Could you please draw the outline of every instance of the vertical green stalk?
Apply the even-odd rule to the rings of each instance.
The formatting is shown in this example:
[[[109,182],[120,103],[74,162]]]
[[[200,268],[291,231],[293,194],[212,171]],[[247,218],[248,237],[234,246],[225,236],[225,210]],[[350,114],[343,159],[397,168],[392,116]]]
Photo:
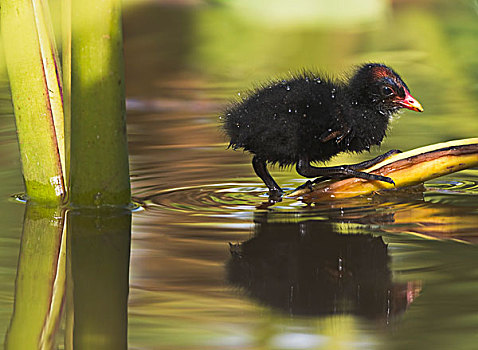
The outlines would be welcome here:
[[[62,200],[65,195],[64,176],[64,146],[62,93],[59,64],[55,48],[54,38],[52,34],[50,16],[46,1],[34,0],[11,0],[1,2],[1,28],[3,37],[7,67],[12,95],[22,162],[22,167],[27,195],[35,201],[58,202]]]
[[[65,176],[66,188],[69,188],[70,172],[70,167],[71,151],[70,153],[71,139],[71,34],[71,0],[62,0],[60,5],[61,21],[61,39],[62,43],[61,47],[62,57],[62,67],[63,97],[64,119],[64,127],[65,141]]]
[[[127,206],[131,201],[125,115],[124,77],[121,15],[121,0],[71,0],[71,24],[72,28],[71,49],[71,140],[70,181],[70,201],[73,206],[100,206],[104,205]]]

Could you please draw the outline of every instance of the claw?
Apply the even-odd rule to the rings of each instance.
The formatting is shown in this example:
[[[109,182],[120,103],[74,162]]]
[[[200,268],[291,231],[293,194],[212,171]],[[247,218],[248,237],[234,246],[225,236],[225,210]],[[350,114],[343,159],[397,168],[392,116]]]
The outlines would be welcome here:
[[[396,185],[394,181],[389,177],[378,175],[377,178],[378,181],[386,182],[391,184],[395,186]]]
[[[388,177],[384,177],[384,180],[382,180],[395,186],[396,186],[395,182],[393,181],[394,180]]]
[[[370,174],[372,176],[368,179],[373,180],[375,180],[389,183],[395,186],[396,186],[395,182],[389,177],[384,176],[380,175]]]

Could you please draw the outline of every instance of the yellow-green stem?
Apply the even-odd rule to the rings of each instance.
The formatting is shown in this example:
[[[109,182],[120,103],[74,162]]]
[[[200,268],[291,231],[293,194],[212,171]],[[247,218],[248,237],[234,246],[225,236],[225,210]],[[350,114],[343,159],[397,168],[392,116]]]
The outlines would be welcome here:
[[[70,201],[73,206],[127,206],[131,201],[125,116],[124,77],[121,14],[121,1],[113,0],[71,0],[71,24],[72,28],[71,51],[71,124]]]
[[[14,0],[1,2],[1,26],[16,122],[22,162],[22,167],[27,195],[32,199],[39,202],[61,202],[65,195],[63,159],[64,161],[64,152],[62,89],[60,81],[60,71],[47,3],[39,0]]]

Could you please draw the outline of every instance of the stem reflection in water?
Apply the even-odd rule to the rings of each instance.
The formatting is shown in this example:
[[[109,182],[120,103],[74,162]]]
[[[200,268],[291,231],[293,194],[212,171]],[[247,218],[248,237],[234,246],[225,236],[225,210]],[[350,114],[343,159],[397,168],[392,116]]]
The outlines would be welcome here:
[[[127,349],[127,309],[129,274],[131,219],[131,211],[123,209],[92,210],[74,210],[66,212],[59,208],[45,208],[27,203],[25,215],[15,292],[15,304],[10,326],[5,340],[7,349],[30,349],[53,348],[58,340],[56,335],[61,319],[65,317],[66,326],[65,349]],[[65,230],[65,216],[67,223]]]

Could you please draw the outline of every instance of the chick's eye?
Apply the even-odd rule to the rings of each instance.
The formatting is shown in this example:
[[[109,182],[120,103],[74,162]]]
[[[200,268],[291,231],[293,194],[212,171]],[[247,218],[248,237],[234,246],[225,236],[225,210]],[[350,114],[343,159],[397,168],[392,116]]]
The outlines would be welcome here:
[[[390,96],[394,94],[394,92],[391,88],[387,86],[383,86],[382,89],[382,94],[385,96]]]

